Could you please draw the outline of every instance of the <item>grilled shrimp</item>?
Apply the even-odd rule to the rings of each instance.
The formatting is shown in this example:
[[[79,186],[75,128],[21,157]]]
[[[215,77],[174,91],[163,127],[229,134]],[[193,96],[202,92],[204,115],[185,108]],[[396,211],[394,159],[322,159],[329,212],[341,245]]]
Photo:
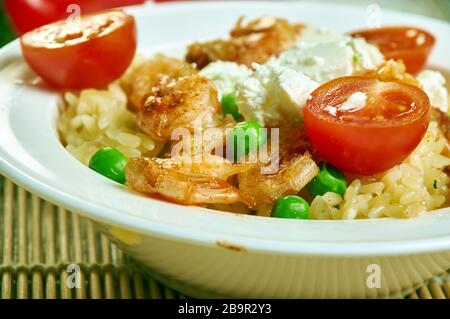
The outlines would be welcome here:
[[[238,20],[235,27],[230,33],[230,39],[226,40],[216,40],[204,43],[195,43],[189,46],[186,61],[190,63],[195,63],[199,69],[216,60],[233,61],[251,67],[254,62],[261,64],[266,62],[272,56],[277,56],[284,51],[294,46],[299,35],[302,25],[296,24],[291,24],[286,20],[269,16],[264,16],[250,22],[243,27],[243,16]]]
[[[367,76],[379,79],[379,80],[384,81],[402,82],[408,84],[419,87],[421,86],[417,79],[413,76],[407,73],[405,64],[401,61],[389,60],[379,66],[376,70],[362,72],[361,75]]]
[[[281,196],[291,194],[297,193],[318,174],[319,169],[309,152],[311,148],[302,129],[295,129],[281,141],[279,150],[275,148],[275,152],[279,151],[279,168],[277,172],[272,174],[263,174],[260,169],[267,164],[263,162],[247,171],[238,174],[239,189],[243,192],[254,198],[258,210],[263,209],[266,207],[271,207],[274,201]]]
[[[137,122],[139,127],[148,135],[158,140],[170,140],[175,129],[185,128],[190,132],[194,132],[194,127],[198,125],[203,128],[216,127],[221,123],[221,118],[217,113],[220,109],[217,92],[213,85],[207,78],[197,74],[193,74],[188,76],[169,81],[168,83],[161,83],[153,88],[152,92],[147,98],[142,109],[137,113]]]
[[[244,171],[248,170],[251,166],[244,164],[233,164],[222,158],[211,155],[209,159],[200,163],[190,163],[184,162],[171,158],[166,159],[156,158],[147,158],[143,157],[131,159],[126,166],[126,176],[129,186],[136,191],[151,194],[157,194],[172,201],[188,205],[211,204],[230,204],[241,202],[250,207],[253,207],[254,203],[252,198],[239,190],[227,181],[230,177]]]
[[[138,64],[131,72],[122,79],[121,84],[129,99],[129,106],[132,111],[139,111],[144,106],[144,102],[151,93],[153,88],[162,81],[167,81],[170,79],[174,79],[196,73],[196,70],[189,64],[183,61],[158,54],[153,58]]]

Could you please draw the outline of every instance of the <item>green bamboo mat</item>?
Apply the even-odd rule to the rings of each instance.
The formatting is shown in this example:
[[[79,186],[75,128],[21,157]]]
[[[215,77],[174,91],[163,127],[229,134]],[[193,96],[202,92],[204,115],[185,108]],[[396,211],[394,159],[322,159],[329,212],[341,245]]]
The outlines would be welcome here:
[[[161,285],[147,274],[139,272],[133,265],[128,257],[95,228],[91,222],[60,207],[55,206],[26,191],[0,175],[0,297],[8,299],[13,298],[79,298],[83,299],[102,298],[182,298],[183,296]],[[66,283],[73,271],[67,272],[69,264],[77,264],[80,269],[80,288],[70,288]]]
[[[28,192],[0,175],[0,297],[5,299],[20,298],[63,298],[95,299],[100,298],[184,298],[186,297],[160,284],[147,273],[140,272],[134,261],[120,250],[98,231],[90,221],[61,207],[56,206]],[[435,278],[405,298],[424,299],[450,299],[450,280]],[[70,273],[67,266],[75,263],[80,269],[80,288],[71,288],[66,284]]]

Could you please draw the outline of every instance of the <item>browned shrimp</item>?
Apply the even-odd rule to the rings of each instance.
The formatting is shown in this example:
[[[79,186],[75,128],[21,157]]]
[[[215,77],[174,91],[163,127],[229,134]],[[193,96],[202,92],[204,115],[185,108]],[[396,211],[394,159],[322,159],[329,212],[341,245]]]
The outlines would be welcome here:
[[[191,132],[193,131],[195,125],[202,125],[202,128],[216,127],[220,124],[221,118],[217,113],[220,108],[216,90],[211,82],[206,78],[197,74],[179,78],[166,83],[161,83],[153,88],[152,92],[144,103],[144,107],[137,113],[137,122],[139,126],[145,133],[154,138],[160,140],[170,140],[174,130],[184,128]]]
[[[158,54],[156,56],[137,65],[135,69],[128,75],[127,75],[122,79],[121,84],[129,98],[129,106],[131,110],[136,111],[140,110],[144,106],[144,102],[151,92],[153,87],[154,87],[162,81],[166,81],[169,79],[174,79],[196,73],[196,70],[189,64],[183,61]]]
[[[189,205],[212,204],[232,204],[237,202],[241,202],[250,207],[253,207],[254,203],[252,198],[239,190],[228,182],[229,177],[248,170],[251,166],[243,164],[233,164],[220,157],[214,156],[210,156],[210,158],[199,163],[190,163],[184,162],[171,158],[164,159],[156,158],[143,158],[145,157],[131,159],[126,166],[126,176],[129,186],[136,191],[151,194],[158,194],[163,197],[172,201]]]
[[[279,168],[277,172],[272,174],[262,174],[261,167],[265,165],[264,162],[247,171],[243,172],[238,175],[239,189],[255,199],[255,203],[258,211],[271,208],[274,201],[281,196],[291,194],[297,193],[307,185],[318,173],[319,169],[315,162],[311,157],[309,152],[312,148],[307,141],[306,136],[302,129],[293,129],[289,135],[285,133],[285,138],[281,139],[279,151]]]
[[[235,28],[231,30],[230,34],[231,38],[227,40],[218,40],[202,43],[195,43],[189,46],[185,61],[196,64],[198,68],[202,68],[211,62],[218,60],[228,61],[232,61],[252,67],[252,63],[264,63],[272,56],[277,56],[284,51],[294,46],[299,35],[302,25],[298,24],[291,24],[286,20],[269,16],[264,16],[250,22],[243,27],[243,16],[238,20]]]
[[[388,60],[377,68],[376,70],[367,72],[363,72],[361,75],[372,77],[376,78],[382,81],[388,81],[401,82],[419,87],[421,87],[420,83],[419,83],[415,77],[407,73],[405,64],[401,61]]]

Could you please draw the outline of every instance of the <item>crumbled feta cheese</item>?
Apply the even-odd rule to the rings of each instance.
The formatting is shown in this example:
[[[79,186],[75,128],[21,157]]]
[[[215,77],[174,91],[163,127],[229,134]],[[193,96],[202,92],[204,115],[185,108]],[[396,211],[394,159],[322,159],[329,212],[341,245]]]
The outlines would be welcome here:
[[[354,38],[348,43],[354,51],[354,55],[353,59],[355,70],[356,71],[372,70],[377,68],[384,61],[384,57],[377,47],[367,43],[363,38]]]
[[[247,121],[255,121],[262,125],[268,123],[272,125],[276,125],[282,116],[287,116],[292,120],[301,120],[301,114],[300,109],[305,105],[308,98],[312,91],[318,87],[318,83],[314,82],[303,74],[287,67],[283,66],[275,59],[271,59],[267,63],[262,65],[254,64],[255,71],[252,76],[239,82],[237,86],[239,111]]]
[[[267,93],[265,88],[261,82],[258,79],[251,77],[242,80],[237,84],[238,104],[239,113],[244,117],[246,121],[256,122],[261,124],[265,124],[265,115],[263,109],[263,105],[265,102]]]
[[[322,83],[333,79],[339,77],[350,75],[356,72],[367,70],[372,70],[379,66],[384,60],[383,56],[375,46],[368,44],[363,38],[354,39],[347,36],[344,40],[323,42],[312,45],[300,46],[291,49],[283,53],[279,59],[282,65],[287,66],[305,74],[313,80]]]
[[[361,92],[355,92],[339,107],[339,111],[344,111],[353,112],[358,110],[364,107],[367,99],[367,95],[365,93]]]
[[[311,46],[293,48],[283,53],[279,59],[282,65],[287,66],[299,72],[301,72],[315,81],[322,83],[340,76],[351,74],[353,70],[353,50],[342,42],[328,42],[326,43],[321,43]]]
[[[446,80],[440,72],[429,70],[425,70],[418,74],[417,79],[423,87],[424,90],[430,98],[431,106],[437,108],[443,112],[447,114],[449,106],[448,93],[446,86]]]
[[[279,92],[280,105],[279,106],[281,111],[286,115],[292,116],[296,118],[302,115],[302,109],[305,105],[310,95],[319,85],[317,82],[313,81],[302,73],[287,68],[280,75],[278,81],[281,90]]]
[[[301,31],[297,44],[298,47],[305,47],[315,45],[320,43],[333,42],[345,40],[347,36],[342,33],[336,31],[331,29],[314,25],[308,25],[304,26]]]
[[[219,101],[223,95],[233,92],[235,92],[235,87],[238,81],[242,79],[250,76],[252,72],[249,68],[244,65],[240,65],[234,62],[217,61],[209,64],[203,69],[199,73],[205,76],[212,81],[218,92]]]

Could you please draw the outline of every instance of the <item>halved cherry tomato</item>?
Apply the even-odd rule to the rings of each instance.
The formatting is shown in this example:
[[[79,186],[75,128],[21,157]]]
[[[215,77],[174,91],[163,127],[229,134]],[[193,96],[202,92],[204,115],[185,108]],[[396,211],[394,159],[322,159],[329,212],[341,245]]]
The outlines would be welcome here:
[[[80,89],[92,87],[102,87],[118,78],[130,64],[134,56],[136,48],[136,28],[134,18],[121,10],[110,10],[95,14],[82,16],[79,23],[71,23],[65,20],[44,26],[25,34],[21,38],[21,46],[24,57],[34,71],[50,84],[58,88],[71,89]]]
[[[144,3],[145,0],[65,0],[5,0],[5,5],[15,28],[20,34],[30,31],[40,26],[66,18],[70,16],[72,12],[67,12],[71,5],[75,5],[79,6],[81,14],[86,14],[113,8]]]
[[[427,31],[413,27],[381,27],[383,28],[370,29],[352,32],[351,35],[355,37],[362,37],[368,42],[377,46],[387,59],[403,60],[409,73],[415,74],[421,70],[425,65],[435,43],[435,37]]]
[[[367,175],[382,172],[403,161],[415,148],[423,137],[428,126],[430,115],[430,102],[428,96],[418,87],[398,82],[384,82],[368,77],[350,76],[333,80],[322,85],[313,92],[304,110],[304,123],[308,137],[315,147],[318,155],[335,166],[345,171]]]

